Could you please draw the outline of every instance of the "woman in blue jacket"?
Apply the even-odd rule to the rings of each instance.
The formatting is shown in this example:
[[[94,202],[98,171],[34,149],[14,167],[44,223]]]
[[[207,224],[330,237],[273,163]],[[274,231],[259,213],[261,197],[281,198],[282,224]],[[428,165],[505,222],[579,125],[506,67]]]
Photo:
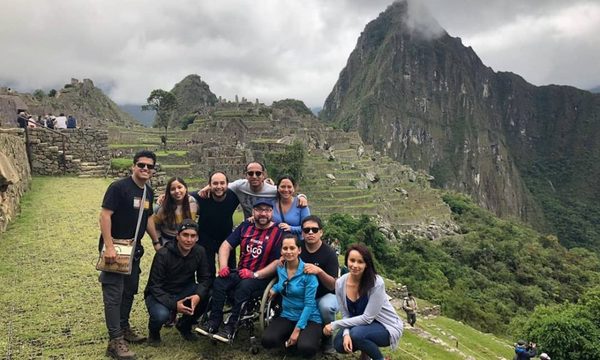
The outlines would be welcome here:
[[[286,348],[295,347],[302,356],[309,358],[314,356],[319,349],[322,329],[322,322],[315,298],[318,282],[316,275],[304,274],[304,262],[298,257],[301,251],[298,238],[292,234],[288,234],[283,237],[281,252],[285,263],[277,268],[278,281],[269,292],[271,297],[281,294],[283,298],[281,315],[270,323],[263,333],[262,344],[265,348],[286,347]]]
[[[304,207],[298,207],[298,198],[295,194],[297,184],[293,177],[286,175],[279,178],[277,182],[277,191],[275,204],[273,214],[273,221],[280,224],[278,226],[285,231],[295,234],[298,238],[302,238],[302,233],[301,224],[303,219],[311,214],[308,206]]]

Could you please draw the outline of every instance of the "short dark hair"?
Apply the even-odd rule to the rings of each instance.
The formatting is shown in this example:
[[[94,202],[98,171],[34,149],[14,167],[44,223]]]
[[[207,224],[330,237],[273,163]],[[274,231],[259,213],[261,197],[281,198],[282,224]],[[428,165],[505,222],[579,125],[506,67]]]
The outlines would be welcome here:
[[[283,240],[288,239],[294,239],[296,246],[300,248],[301,246],[301,242],[299,238],[294,234],[289,233],[285,233],[283,236],[282,240],[282,244],[283,244]]]
[[[133,159],[133,163],[136,164],[139,159],[139,158],[143,157],[150,158],[152,159],[154,164],[156,164],[156,156],[154,152],[147,150],[143,150],[139,151],[135,154]]]
[[[265,168],[264,164],[258,161],[251,161],[247,163],[245,167],[245,171],[248,171],[248,166],[251,164],[255,163],[260,165],[261,167],[261,171],[265,172]]]
[[[318,216],[314,215],[310,215],[302,219],[301,226],[303,227],[306,222],[309,221],[316,222],[319,228],[321,229],[323,228],[322,224],[322,220]]]
[[[229,180],[227,175],[224,171],[216,170],[211,172],[210,171],[208,178],[208,184],[210,184],[212,180],[212,177],[216,174],[223,174],[225,176],[227,184],[228,182],[229,184]]]

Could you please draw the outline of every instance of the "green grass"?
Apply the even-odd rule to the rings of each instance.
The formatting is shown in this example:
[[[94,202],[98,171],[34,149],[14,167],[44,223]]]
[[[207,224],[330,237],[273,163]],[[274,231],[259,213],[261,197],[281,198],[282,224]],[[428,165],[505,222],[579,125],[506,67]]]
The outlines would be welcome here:
[[[162,151],[156,151],[155,153],[157,157],[163,157],[171,155],[180,156],[186,156],[188,153],[188,151],[180,150],[169,150],[165,151],[161,150]]]
[[[152,148],[160,145],[160,141],[155,143],[148,143],[128,144],[110,144],[107,146],[111,149],[132,148],[136,149],[139,148],[147,148],[145,147]]]
[[[100,288],[94,266],[97,257],[98,227],[98,216],[103,195],[110,181],[102,179],[35,177],[31,189],[22,199],[22,213],[0,237],[0,308],[5,310],[0,318],[0,354],[6,359],[98,359],[103,357],[107,342]],[[242,332],[234,345],[230,347],[212,344],[205,338],[195,343],[188,343],[182,340],[174,328],[162,330],[163,346],[154,349],[141,344],[131,346],[140,359],[220,359],[237,360],[250,358],[246,333]],[[418,326],[435,333],[438,327],[458,338],[460,350],[471,355],[476,359],[498,359],[489,354],[500,354],[506,358],[511,357],[508,342],[476,331],[452,320],[440,317],[429,320],[419,318]],[[394,359],[459,359],[458,355],[409,331],[405,331],[399,348],[393,352],[385,351]],[[146,332],[148,316],[142,297],[154,251],[150,245],[149,238],[144,238],[146,253],[142,260],[140,291],[136,298],[131,316],[131,324],[142,333]],[[284,358],[281,353],[262,350],[254,359]],[[237,225],[242,219],[242,213],[236,213],[233,220]]]
[[[129,168],[133,165],[132,160],[131,158],[112,158],[110,163],[111,169],[114,169],[121,170]]]

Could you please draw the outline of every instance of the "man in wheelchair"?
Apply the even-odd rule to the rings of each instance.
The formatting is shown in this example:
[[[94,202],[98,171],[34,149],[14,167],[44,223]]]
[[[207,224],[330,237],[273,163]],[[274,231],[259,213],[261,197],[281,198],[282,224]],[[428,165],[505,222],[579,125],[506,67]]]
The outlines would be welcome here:
[[[195,330],[201,334],[211,336],[215,339],[227,343],[231,342],[236,330],[242,304],[250,299],[258,292],[262,292],[275,274],[277,265],[279,261],[282,238],[285,232],[278,227],[272,220],[273,205],[269,199],[259,198],[253,203],[253,212],[254,222],[244,222],[223,242],[219,249],[219,263],[220,269],[217,277],[214,282],[212,298],[207,322]],[[227,295],[233,289],[233,303],[227,324],[219,331],[223,318],[223,308],[225,304]],[[232,270],[227,266],[229,255],[239,244],[240,254],[238,268]]]

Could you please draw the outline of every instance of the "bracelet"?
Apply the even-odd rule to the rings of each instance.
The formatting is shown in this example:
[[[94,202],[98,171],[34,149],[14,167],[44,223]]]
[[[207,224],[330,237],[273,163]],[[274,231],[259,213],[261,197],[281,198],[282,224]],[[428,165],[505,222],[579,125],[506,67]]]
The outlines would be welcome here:
[[[154,245],[160,244],[160,241],[155,241],[157,242],[152,242],[153,246]]]

